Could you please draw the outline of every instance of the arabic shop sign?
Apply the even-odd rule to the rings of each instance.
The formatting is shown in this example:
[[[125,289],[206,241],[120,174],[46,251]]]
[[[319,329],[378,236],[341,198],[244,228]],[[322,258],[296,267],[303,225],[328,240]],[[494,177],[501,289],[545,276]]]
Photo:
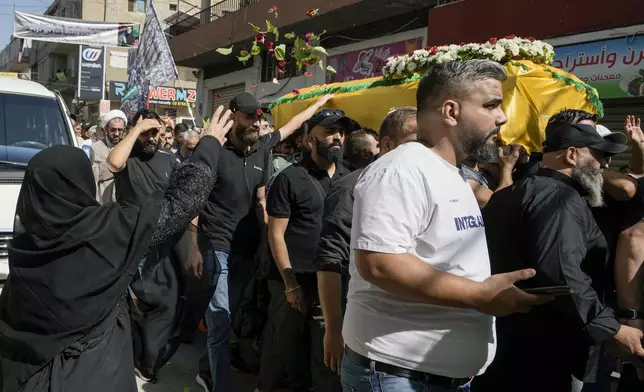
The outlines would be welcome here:
[[[553,62],[553,66],[572,73],[598,90],[601,99],[611,98],[634,97],[644,96],[644,36],[637,36],[582,44],[559,47],[555,47],[556,56]]]
[[[185,107],[189,104],[194,108],[196,104],[196,99],[197,95],[195,89],[184,89],[172,87],[158,87],[150,90],[148,96],[150,104],[153,104],[166,106]],[[109,100],[120,101],[126,93],[126,82],[109,81]]]

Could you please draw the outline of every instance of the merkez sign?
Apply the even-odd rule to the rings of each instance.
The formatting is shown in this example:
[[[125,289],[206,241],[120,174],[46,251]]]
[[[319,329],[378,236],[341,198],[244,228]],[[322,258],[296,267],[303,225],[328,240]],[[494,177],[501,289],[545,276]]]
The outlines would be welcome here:
[[[82,100],[91,101],[97,101],[104,98],[105,74],[105,51],[104,47],[97,47],[82,45],[80,46],[79,61],[78,86],[77,97]]]

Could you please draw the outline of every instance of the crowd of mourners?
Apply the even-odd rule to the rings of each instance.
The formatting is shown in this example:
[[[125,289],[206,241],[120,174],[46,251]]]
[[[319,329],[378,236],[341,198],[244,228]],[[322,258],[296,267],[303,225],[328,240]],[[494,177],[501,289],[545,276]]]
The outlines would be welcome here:
[[[233,380],[233,371],[257,374],[257,391],[376,392],[385,391],[610,392],[620,373],[618,392],[644,391],[644,138],[639,119],[628,115],[623,130],[609,131],[593,113],[563,108],[548,121],[541,153],[504,142],[500,129],[508,120],[502,109],[504,67],[487,60],[455,61],[434,66],[418,84],[417,106],[391,108],[377,131],[360,125],[325,95],[276,131],[269,124],[270,113],[249,92],[235,96],[227,109],[221,105],[201,130],[182,123],[170,128],[155,111],[140,110],[131,121],[119,109],[107,113],[97,127],[84,127],[73,119],[81,148],[55,145],[36,154],[27,167],[16,211],[14,237],[9,249],[10,274],[0,297],[0,392],[137,391],[135,379],[163,384],[163,369],[182,344],[204,344],[196,381],[207,392],[239,391]],[[630,149],[630,165],[614,170],[611,158]]]

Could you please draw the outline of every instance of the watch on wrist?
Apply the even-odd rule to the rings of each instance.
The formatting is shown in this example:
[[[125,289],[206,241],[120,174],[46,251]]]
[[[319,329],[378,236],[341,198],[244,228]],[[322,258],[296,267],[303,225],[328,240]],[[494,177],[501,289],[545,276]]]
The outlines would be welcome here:
[[[630,320],[644,320],[644,311],[628,308],[630,309],[620,309],[617,313],[617,317],[620,318]]]

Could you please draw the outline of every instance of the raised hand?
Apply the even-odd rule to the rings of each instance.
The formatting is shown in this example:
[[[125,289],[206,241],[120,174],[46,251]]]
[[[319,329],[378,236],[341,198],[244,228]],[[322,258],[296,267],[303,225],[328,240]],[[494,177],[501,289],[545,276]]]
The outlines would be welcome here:
[[[327,94],[321,97],[316,101],[316,105],[320,107],[326,104],[329,100],[333,98],[333,94]]]
[[[624,126],[626,132],[630,138],[633,144],[640,145],[644,144],[644,133],[641,128],[641,119],[636,117],[632,115],[627,115]]]
[[[215,112],[202,136],[213,136],[219,140],[222,145],[225,143],[227,134],[233,126],[234,121],[229,119],[232,113],[229,109],[224,112],[224,106],[220,105]]]

